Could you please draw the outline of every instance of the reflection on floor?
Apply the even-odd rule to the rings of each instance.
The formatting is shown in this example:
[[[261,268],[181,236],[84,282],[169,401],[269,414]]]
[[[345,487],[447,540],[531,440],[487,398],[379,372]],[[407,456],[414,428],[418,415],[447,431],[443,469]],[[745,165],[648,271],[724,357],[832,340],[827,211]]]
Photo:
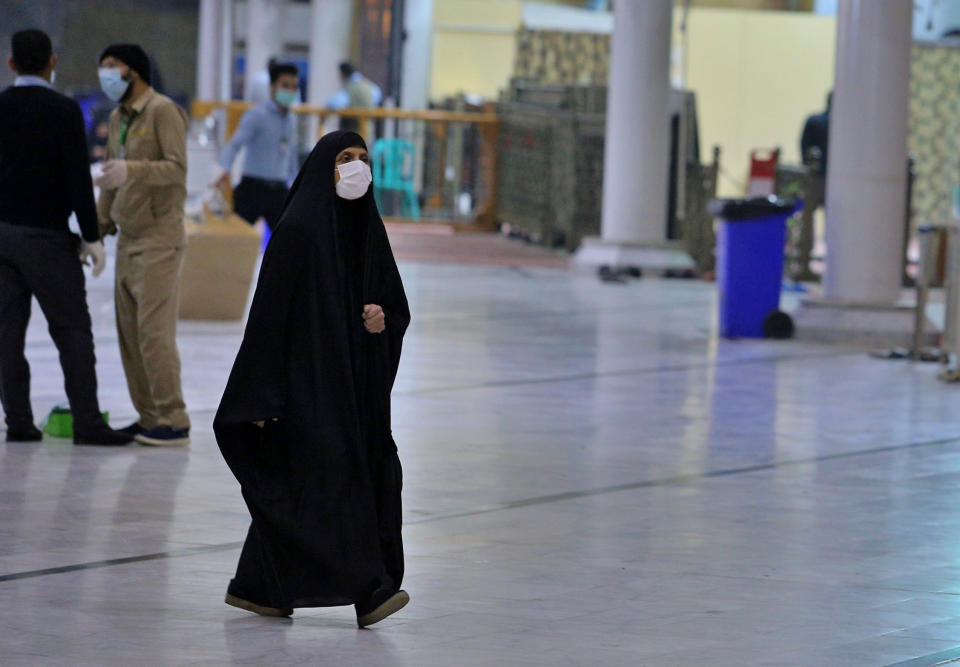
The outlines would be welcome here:
[[[401,263],[414,314],[395,397],[395,433],[405,467],[405,532],[411,606],[372,630],[357,631],[350,609],[301,610],[290,620],[259,618],[222,604],[248,520],[237,486],[219,456],[209,425],[241,334],[241,324],[184,323],[181,332],[185,389],[196,428],[189,450],[76,448],[64,441],[0,445],[0,663],[7,665],[249,664],[400,665],[882,665],[927,656],[924,665],[960,652],[960,393],[935,381],[934,368],[873,361],[859,350],[805,344],[715,340],[713,286],[695,282],[645,281],[610,286],[557,269]],[[90,282],[103,402],[119,424],[131,417],[116,348],[109,280]],[[62,399],[60,370],[38,312],[28,340],[38,415]]]

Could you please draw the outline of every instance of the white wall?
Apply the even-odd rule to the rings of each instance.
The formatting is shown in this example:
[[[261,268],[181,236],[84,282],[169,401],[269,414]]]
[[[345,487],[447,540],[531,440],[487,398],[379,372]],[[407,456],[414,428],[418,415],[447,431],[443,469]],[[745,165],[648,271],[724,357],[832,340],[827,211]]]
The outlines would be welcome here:
[[[960,28],[960,0],[914,0],[913,27],[913,39],[922,41],[937,40],[948,30]]]

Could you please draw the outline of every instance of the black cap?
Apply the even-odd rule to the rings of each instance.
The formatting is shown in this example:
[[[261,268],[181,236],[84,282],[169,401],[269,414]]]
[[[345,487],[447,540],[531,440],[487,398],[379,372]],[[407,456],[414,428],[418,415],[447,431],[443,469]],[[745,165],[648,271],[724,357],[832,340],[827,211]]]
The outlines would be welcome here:
[[[107,47],[101,54],[97,63],[101,63],[105,58],[112,57],[122,62],[137,73],[143,81],[149,85],[151,81],[151,71],[149,58],[144,50],[138,44],[114,44]]]

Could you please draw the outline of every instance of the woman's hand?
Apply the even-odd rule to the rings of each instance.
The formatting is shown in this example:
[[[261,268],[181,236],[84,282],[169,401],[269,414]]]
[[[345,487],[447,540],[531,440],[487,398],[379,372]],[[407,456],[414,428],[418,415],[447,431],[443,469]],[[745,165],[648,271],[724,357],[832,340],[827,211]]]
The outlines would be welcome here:
[[[365,327],[368,332],[377,334],[382,333],[385,329],[385,313],[379,305],[369,304],[364,306],[363,318]]]
[[[256,421],[252,423],[255,425],[259,428],[264,428],[266,423],[265,421]],[[271,420],[274,422],[278,422],[280,417],[276,417]]]

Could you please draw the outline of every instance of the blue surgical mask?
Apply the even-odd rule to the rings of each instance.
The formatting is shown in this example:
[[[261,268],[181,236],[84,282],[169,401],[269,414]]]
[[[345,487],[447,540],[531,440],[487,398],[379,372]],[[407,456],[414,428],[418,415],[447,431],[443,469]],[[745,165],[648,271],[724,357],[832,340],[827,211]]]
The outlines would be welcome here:
[[[130,82],[123,79],[121,68],[98,68],[98,74],[102,90],[108,98],[115,102],[119,102],[122,99],[130,85]]]
[[[292,91],[284,89],[278,89],[275,95],[276,103],[285,108],[289,108],[298,101],[299,95],[297,91]]]

